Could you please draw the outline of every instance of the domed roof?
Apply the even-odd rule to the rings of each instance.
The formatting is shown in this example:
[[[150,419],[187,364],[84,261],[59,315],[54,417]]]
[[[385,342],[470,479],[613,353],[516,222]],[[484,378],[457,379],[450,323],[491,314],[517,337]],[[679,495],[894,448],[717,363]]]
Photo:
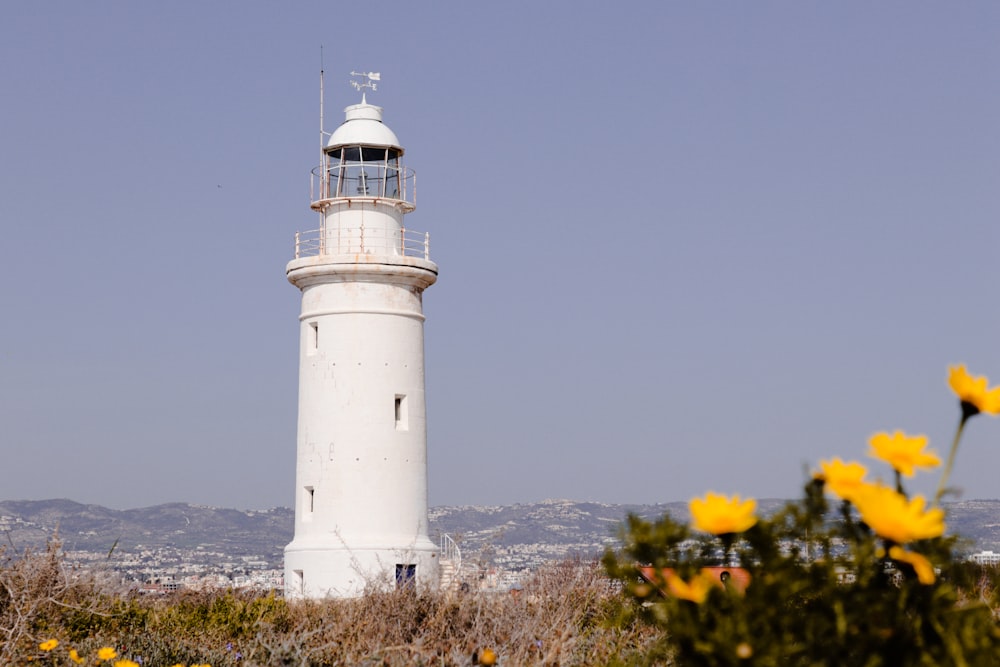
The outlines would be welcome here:
[[[345,120],[332,134],[328,142],[327,147],[350,145],[384,146],[402,149],[396,136],[382,121],[382,107],[371,105],[363,101],[361,104],[352,105],[345,108]]]

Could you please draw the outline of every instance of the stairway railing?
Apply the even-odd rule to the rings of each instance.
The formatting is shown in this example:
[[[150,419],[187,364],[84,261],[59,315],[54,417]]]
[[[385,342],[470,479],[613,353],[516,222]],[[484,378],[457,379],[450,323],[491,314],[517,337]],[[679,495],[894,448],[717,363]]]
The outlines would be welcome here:
[[[454,565],[454,575],[456,580],[460,580],[460,575],[462,560],[461,551],[456,542],[448,534],[442,534],[441,539],[441,558],[452,561]]]

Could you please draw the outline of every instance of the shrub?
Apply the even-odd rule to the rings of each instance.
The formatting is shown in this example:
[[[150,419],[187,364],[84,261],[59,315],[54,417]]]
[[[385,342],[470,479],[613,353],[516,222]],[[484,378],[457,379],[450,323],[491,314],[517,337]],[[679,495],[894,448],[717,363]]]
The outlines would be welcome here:
[[[1,664],[22,664],[31,659],[47,664],[74,664],[69,651],[93,665],[101,648],[114,649],[116,659],[130,660],[146,667],[204,664],[221,666],[326,665],[472,665],[487,648],[495,654],[499,665],[557,664],[562,665],[630,664],[645,655],[657,631],[637,623],[631,626],[610,622],[620,614],[621,595],[595,562],[568,562],[541,568],[517,593],[420,592],[409,589],[385,592],[373,591],[358,599],[288,603],[271,595],[220,590],[212,592],[181,592],[161,597],[147,597],[119,591],[95,578],[84,586],[81,579],[57,585],[41,584],[62,569],[57,551],[29,555],[0,567],[0,581],[21,600],[33,600],[31,622],[16,621],[17,615],[2,616],[5,632],[17,625],[19,634],[8,633]]]
[[[623,583],[627,596],[634,601],[630,614],[664,631],[651,658],[672,654],[680,665],[833,666],[1000,665],[1000,633],[986,599],[993,587],[983,583],[977,596],[955,586],[959,581],[970,587],[968,568],[955,560],[953,537],[945,537],[944,511],[939,507],[964,427],[972,415],[1000,413],[1000,388],[988,389],[985,378],[971,378],[962,367],[954,367],[948,380],[960,399],[961,418],[935,498],[929,508],[923,497],[908,497],[902,481],[917,469],[940,466],[940,460],[926,448],[926,438],[898,432],[877,434],[870,439],[870,455],[892,466],[895,486],[865,480],[868,472],[863,464],[835,459],[822,462],[799,500],[788,502],[770,518],[756,518],[754,501],[711,494],[691,500],[692,527],[667,516],[652,523],[630,516],[624,535],[625,545],[620,553],[610,552],[603,559],[608,572]]]

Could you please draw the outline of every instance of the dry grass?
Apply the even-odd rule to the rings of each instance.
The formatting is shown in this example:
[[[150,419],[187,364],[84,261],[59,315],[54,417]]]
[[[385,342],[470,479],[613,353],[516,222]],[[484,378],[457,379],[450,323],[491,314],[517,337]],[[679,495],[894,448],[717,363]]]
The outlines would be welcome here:
[[[483,647],[496,650],[500,665],[587,665],[646,664],[644,656],[658,637],[655,629],[620,622],[623,600],[596,563],[567,562],[542,569],[517,593],[421,593],[408,590],[375,592],[354,600],[290,603],[274,596],[231,592],[181,593],[162,598],[139,597],[115,589],[106,579],[91,572],[67,571],[53,546],[47,552],[6,559],[0,568],[0,664],[20,664],[39,657],[56,664],[69,664],[68,648],[76,648],[92,665],[99,646],[115,646],[123,657],[142,661],[143,667],[178,664],[251,665],[473,665]],[[43,656],[37,644],[54,637],[61,645]]]

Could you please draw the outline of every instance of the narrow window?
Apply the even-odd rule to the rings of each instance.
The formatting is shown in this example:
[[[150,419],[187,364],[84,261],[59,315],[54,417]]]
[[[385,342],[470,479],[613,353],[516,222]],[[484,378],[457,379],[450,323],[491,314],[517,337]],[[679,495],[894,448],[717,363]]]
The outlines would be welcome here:
[[[308,327],[307,355],[313,355],[317,353],[319,340],[318,333],[318,322],[310,322]]]
[[[307,515],[314,513],[314,487],[310,486],[306,486],[305,489],[306,494],[305,497],[305,511]]]
[[[298,591],[300,595],[304,595],[304,574],[303,570],[294,570],[293,573],[295,579],[294,584]]]
[[[406,395],[395,395],[394,403],[395,425],[396,430],[408,430],[407,406]]]

